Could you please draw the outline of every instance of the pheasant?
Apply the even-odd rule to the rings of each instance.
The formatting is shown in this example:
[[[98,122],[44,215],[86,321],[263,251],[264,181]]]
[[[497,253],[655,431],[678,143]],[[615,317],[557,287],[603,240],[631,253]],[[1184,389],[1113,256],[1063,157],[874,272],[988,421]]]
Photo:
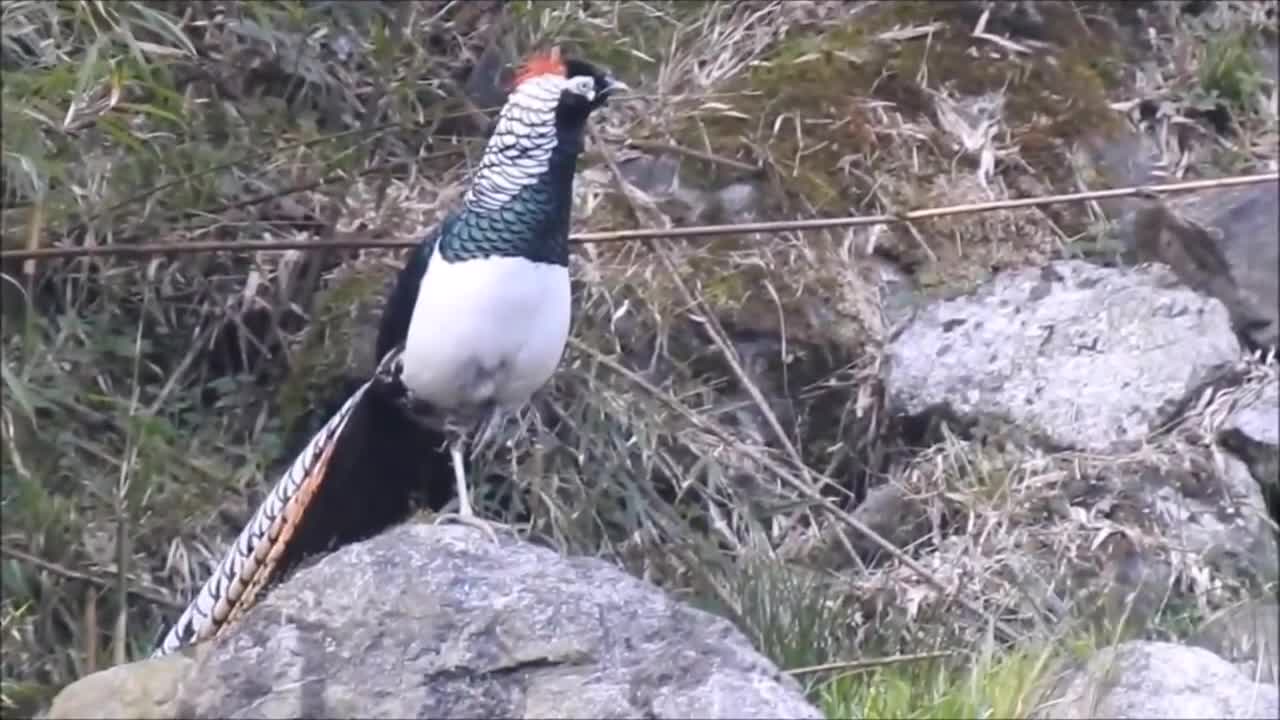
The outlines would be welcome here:
[[[573,180],[589,114],[626,86],[607,71],[582,60],[564,58],[555,50],[529,58],[519,73],[459,209],[453,212],[410,253],[385,306],[376,342],[377,368],[308,442],[246,525],[201,589],[155,649],[153,658],[213,636],[247,610],[268,583],[277,582],[303,559],[376,534],[407,518],[419,503],[442,506],[449,496],[447,476],[451,469],[460,520],[477,523],[468,494],[463,449],[470,432],[522,406],[550,378],[564,353],[571,317],[568,240]]]

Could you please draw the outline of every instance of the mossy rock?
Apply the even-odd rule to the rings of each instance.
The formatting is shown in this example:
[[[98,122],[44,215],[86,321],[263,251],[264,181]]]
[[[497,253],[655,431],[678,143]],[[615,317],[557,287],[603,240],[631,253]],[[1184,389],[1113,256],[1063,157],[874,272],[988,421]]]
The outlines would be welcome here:
[[[902,211],[957,201],[942,193],[954,177],[976,174],[976,160],[958,155],[937,125],[935,92],[961,97],[1003,96],[1001,145],[1014,148],[1022,163],[997,161],[996,171],[1010,186],[1026,175],[1043,192],[1074,190],[1071,157],[1073,146],[1081,140],[1123,131],[1124,119],[1109,107],[1108,86],[1116,81],[1115,67],[1126,55],[1114,23],[1106,23],[1066,3],[1036,3],[1037,24],[1018,23],[1015,10],[993,8],[987,31],[1016,35],[1016,29],[1052,46],[1024,56],[971,37],[981,3],[900,2],[851,16],[846,22],[805,32],[798,27],[725,91],[737,94],[731,112],[693,114],[674,134],[682,144],[702,148],[709,138],[712,152],[729,157],[767,154],[782,195],[774,214],[789,217],[802,211],[833,216],[858,212],[873,195]],[[968,237],[965,252],[957,255],[951,220],[922,224],[924,243],[896,228],[902,260],[926,270],[936,264],[938,277],[959,279],[959,290],[967,290],[997,267],[1042,261],[1045,241],[1022,252],[1006,243],[1000,253],[974,252],[973,243],[1001,243],[998,237]],[[922,149],[916,167],[886,168],[882,155],[901,139],[880,123],[875,104],[890,102],[918,134],[910,139]],[[884,33],[936,24],[931,37],[888,41]],[[1068,235],[1085,231],[1084,215],[1053,216]]]
[[[736,106],[746,118],[725,118],[708,125],[712,137],[733,145],[754,127],[773,129],[773,119],[790,114],[814,123],[807,139],[785,130],[772,135],[766,144],[776,159],[802,158],[800,166],[783,168],[796,171],[797,190],[820,210],[832,204],[847,205],[848,191],[867,191],[845,180],[838,166],[844,157],[869,155],[880,141],[874,119],[865,109],[863,100],[891,101],[909,121],[933,118],[932,90],[945,88],[965,97],[999,92],[1006,95],[1005,122],[1015,133],[1014,142],[1033,144],[1037,170],[1051,171],[1061,163],[1055,146],[1097,131],[1119,130],[1119,119],[1107,104],[1106,80],[1112,77],[1098,38],[1086,32],[1063,32],[1049,40],[1062,44],[1058,52],[1041,52],[1030,58],[984,58],[980,42],[971,38],[971,3],[902,2],[851,19],[846,25],[814,35],[798,35],[781,43],[733,89],[743,93],[744,100]],[[943,23],[930,40],[884,41],[876,37],[895,28],[933,24]],[[1079,24],[1073,11],[1069,24]]]

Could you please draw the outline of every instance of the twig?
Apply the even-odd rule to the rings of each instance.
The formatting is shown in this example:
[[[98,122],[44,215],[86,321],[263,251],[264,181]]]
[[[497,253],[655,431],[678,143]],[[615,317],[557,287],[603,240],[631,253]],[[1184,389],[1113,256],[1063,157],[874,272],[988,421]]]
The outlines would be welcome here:
[[[139,453],[139,429],[136,421],[141,387],[139,376],[141,364],[141,346],[145,324],[145,313],[138,321],[134,348],[135,354],[132,379],[132,390],[127,419],[125,450],[116,487],[115,504],[116,516],[117,614],[114,629],[113,655],[115,664],[123,664],[127,658],[128,620],[128,564],[130,559],[129,542],[129,517],[128,494]],[[151,296],[149,287],[146,294],[149,301]]]
[[[569,238],[572,244],[624,242],[659,238],[689,239],[751,233],[773,233],[854,227],[871,225],[904,223],[931,218],[1115,198],[1141,196],[1145,193],[1166,194],[1223,188],[1280,181],[1280,173],[1265,173],[1149,186],[1136,186],[1104,190],[939,207],[892,214],[697,226],[575,233]],[[347,239],[325,243],[310,241],[195,242],[172,245],[160,244],[113,245],[89,247],[63,247],[0,251],[0,260],[44,259],[66,257],[121,255],[126,256],[178,254],[205,252],[263,252],[297,250],[386,248],[407,248],[417,245],[421,235],[416,233],[413,238],[394,240]]]
[[[85,670],[85,674],[91,674],[97,671],[98,649],[98,640],[99,630],[97,616],[97,603],[98,597],[97,590],[92,587],[86,587],[84,595],[83,626]]]
[[[833,670],[839,670],[850,672],[901,663],[923,660],[945,658],[957,654],[951,651],[933,651],[913,654],[905,654],[861,660],[840,661],[791,669],[786,671],[789,675],[800,675]]]
[[[219,329],[219,325],[215,322],[210,322],[196,337],[184,357],[170,374],[164,385],[146,410],[146,415],[153,418],[166,403],[170,394],[176,389],[181,378],[188,368],[206,349],[207,344],[210,339]]]
[[[115,578],[106,578],[87,572],[71,569],[6,545],[0,544],[0,554],[64,577],[87,582],[108,590],[116,586]],[[161,607],[173,610],[182,610],[185,605],[148,591],[129,586],[126,591],[131,595]]]
[[[604,354],[570,336],[570,345],[630,381],[695,426],[743,452],[788,483],[798,492],[847,524],[937,589],[944,595],[950,596],[951,592],[938,578],[895,545],[798,478],[788,467],[774,460],[771,456],[743,443],[716,424],[709,422],[679,401]],[[998,618],[993,618],[963,597],[953,597],[956,603],[977,617],[991,622],[995,631],[1005,642],[1015,642],[1021,635]],[[817,478],[823,482],[836,484],[834,480],[823,476]],[[816,476],[816,472],[809,470],[810,474]]]

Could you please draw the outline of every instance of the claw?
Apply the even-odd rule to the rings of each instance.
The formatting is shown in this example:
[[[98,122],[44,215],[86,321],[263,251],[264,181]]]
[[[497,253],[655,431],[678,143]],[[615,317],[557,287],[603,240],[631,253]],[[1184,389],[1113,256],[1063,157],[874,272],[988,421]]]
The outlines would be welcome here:
[[[436,516],[432,524],[439,524],[445,522],[454,522],[472,527],[485,533],[494,544],[501,544],[495,528],[505,526],[471,515],[460,513],[444,513]]]

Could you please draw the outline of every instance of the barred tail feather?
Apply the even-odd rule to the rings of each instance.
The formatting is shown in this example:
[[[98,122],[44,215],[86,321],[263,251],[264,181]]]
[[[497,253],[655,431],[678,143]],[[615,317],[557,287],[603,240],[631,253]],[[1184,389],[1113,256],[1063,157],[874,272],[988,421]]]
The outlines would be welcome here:
[[[266,582],[319,486],[325,479],[331,457],[340,437],[369,386],[361,385],[321,429],[311,439],[263,501],[209,578],[155,650],[151,657],[163,656],[181,647],[213,636],[227,621],[235,618],[254,598]]]
[[[250,608],[269,584],[280,581],[304,560],[373,535],[408,517],[417,506],[440,509],[454,496],[451,460],[442,434],[424,428],[405,414],[395,401],[367,382],[360,385],[303,448],[245,527],[207,581],[152,654],[155,658],[187,645],[212,637]]]

